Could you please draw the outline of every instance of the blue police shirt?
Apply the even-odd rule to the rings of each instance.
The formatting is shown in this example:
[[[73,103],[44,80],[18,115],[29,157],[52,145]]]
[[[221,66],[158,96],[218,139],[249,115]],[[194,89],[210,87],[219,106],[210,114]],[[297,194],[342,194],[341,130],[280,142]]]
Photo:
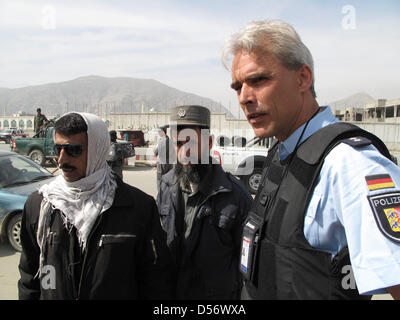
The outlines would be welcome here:
[[[336,255],[342,248],[348,246],[355,280],[360,294],[375,294],[387,292],[385,288],[400,284],[400,243],[384,234],[377,212],[384,216],[384,211],[393,222],[392,234],[400,235],[400,226],[395,226],[400,215],[389,217],[390,210],[400,212],[400,168],[379,153],[375,147],[371,145],[355,148],[342,142],[332,150],[326,157],[319,176],[319,180],[315,188],[305,216],[304,233],[307,240],[314,248]],[[333,115],[328,107],[322,107],[323,110],[310,120],[305,130],[305,124],[299,128],[287,139],[278,145],[279,158],[282,160],[295,150],[297,144],[302,142],[321,128],[338,121]],[[397,198],[399,203],[396,208]]]

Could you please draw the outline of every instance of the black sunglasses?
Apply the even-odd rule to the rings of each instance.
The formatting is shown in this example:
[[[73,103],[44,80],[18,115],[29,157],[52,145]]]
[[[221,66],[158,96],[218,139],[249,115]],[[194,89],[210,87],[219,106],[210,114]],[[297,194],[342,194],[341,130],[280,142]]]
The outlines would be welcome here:
[[[73,157],[78,157],[82,154],[83,148],[83,146],[78,144],[54,144],[54,146],[53,148],[56,155],[59,156],[62,149],[66,152],[68,156]]]

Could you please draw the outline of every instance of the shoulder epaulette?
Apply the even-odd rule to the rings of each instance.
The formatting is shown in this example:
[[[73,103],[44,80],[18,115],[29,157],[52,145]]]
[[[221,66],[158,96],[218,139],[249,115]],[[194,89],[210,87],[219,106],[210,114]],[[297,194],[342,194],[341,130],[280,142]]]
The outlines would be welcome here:
[[[372,144],[372,141],[369,139],[365,137],[359,136],[355,137],[353,137],[340,141],[342,142],[353,147],[359,148],[362,147]]]

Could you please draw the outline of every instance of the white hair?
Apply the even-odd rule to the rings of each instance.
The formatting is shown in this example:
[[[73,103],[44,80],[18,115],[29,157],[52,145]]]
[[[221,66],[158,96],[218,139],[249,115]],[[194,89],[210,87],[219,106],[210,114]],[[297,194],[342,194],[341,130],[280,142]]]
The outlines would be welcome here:
[[[312,56],[309,50],[301,40],[294,28],[289,24],[280,20],[263,20],[261,21],[254,21],[249,23],[240,31],[230,36],[225,42],[222,53],[222,62],[225,68],[229,70],[228,64],[230,64],[231,60],[240,49],[249,52],[256,48],[263,48],[266,44],[268,40],[268,49],[274,57],[280,61],[288,70],[299,70],[303,65],[307,65],[312,70],[313,80],[310,89],[315,98],[314,79],[314,65]]]

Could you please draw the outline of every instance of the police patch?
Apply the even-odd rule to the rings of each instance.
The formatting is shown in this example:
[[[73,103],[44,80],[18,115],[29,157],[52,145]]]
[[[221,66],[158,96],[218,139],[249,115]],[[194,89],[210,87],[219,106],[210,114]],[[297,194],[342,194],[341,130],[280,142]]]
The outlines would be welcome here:
[[[368,197],[375,219],[380,230],[385,236],[394,241],[400,242],[400,193],[388,193],[379,195],[369,196]]]

